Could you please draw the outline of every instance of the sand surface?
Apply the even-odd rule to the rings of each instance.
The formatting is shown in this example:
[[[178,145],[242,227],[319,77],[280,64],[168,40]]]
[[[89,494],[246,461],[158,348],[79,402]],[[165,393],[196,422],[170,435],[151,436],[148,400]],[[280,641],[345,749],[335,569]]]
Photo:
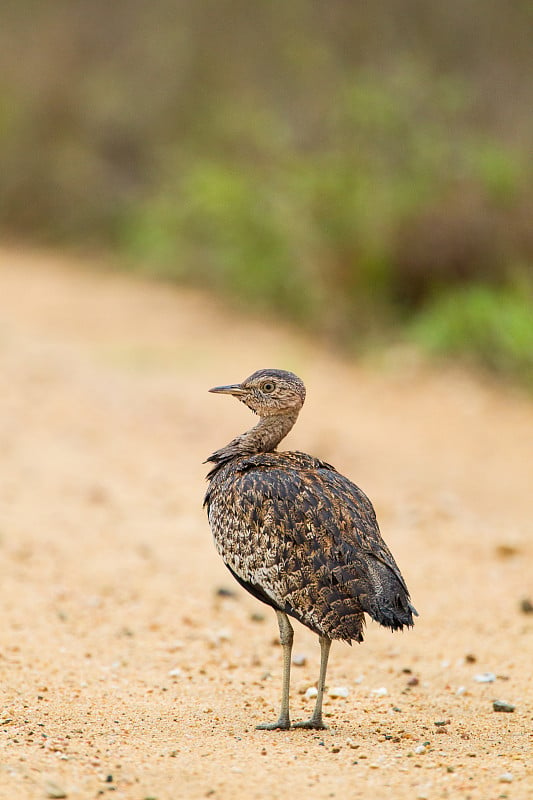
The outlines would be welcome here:
[[[0,799],[37,800],[48,797],[174,800],[178,798],[343,798],[419,798],[524,799],[533,797],[533,615],[520,609],[525,597],[533,600],[532,487],[533,406],[526,396],[456,370],[426,367],[403,350],[352,364],[280,324],[247,318],[198,293],[70,265],[53,256],[4,249],[0,253],[0,611]],[[206,455],[254,423],[249,411],[231,398],[207,394],[210,385],[237,381],[264,365],[293,369],[307,382],[308,400],[285,446],[319,455],[355,480],[373,499],[385,538],[399,562],[420,615],[414,630],[395,635],[369,622],[364,645],[333,644],[328,675],[328,688],[346,687],[349,696],[325,700],[329,731],[256,732],[254,725],[277,716],[281,682],[281,656],[274,614],[236,586],[214,550],[202,506]],[[319,643],[313,634],[296,624],[294,652],[304,664],[292,667],[291,708],[294,720],[309,716],[313,703],[304,693],[318,678]],[[493,711],[494,699],[515,705],[513,713]]]

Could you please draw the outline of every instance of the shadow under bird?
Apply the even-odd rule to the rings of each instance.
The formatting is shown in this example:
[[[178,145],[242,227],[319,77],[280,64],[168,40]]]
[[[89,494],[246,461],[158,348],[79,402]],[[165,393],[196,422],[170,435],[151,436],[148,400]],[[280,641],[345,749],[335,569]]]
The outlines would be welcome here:
[[[310,720],[295,723],[292,727],[323,729],[322,706],[330,644],[333,639],[362,642],[365,613],[382,625],[394,630],[413,625],[414,608],[405,582],[391,553],[381,536],[373,506],[362,490],[327,463],[301,452],[279,452],[275,449],[294,425],[305,400],[305,386],[298,376],[284,370],[261,369],[239,384],[214,387],[210,392],[235,396],[260,417],[259,423],[212,454],[206,461],[215,463],[208,475],[209,484],[204,503],[217,550],[235,579],[253,595],[276,610],[283,653],[283,678],[280,716],[276,722],[257,725],[259,729],[290,729],[289,692],[293,629],[288,617],[293,617],[318,634],[321,648],[320,674],[315,708]]]

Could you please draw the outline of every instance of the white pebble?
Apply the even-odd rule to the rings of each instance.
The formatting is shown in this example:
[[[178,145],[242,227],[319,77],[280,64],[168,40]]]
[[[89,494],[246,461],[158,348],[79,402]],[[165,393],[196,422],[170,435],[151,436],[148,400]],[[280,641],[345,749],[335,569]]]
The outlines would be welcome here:
[[[213,647],[219,647],[221,643],[226,641],[230,641],[232,637],[231,630],[222,628],[216,631],[210,631],[207,633],[207,637],[209,644]]]
[[[315,687],[310,687],[306,690],[305,694],[305,698],[308,699],[316,698],[318,691]]]
[[[379,687],[381,688],[376,688],[371,690],[371,693],[375,694],[377,696],[385,696],[389,693],[386,687]]]
[[[172,669],[168,672],[168,676],[173,677],[177,677],[182,676],[183,672],[181,668],[177,667],[177,668]]]
[[[486,673],[481,673],[474,676],[474,681],[481,683],[490,683],[496,681],[496,674],[489,672],[484,672]]]
[[[509,772],[506,772],[499,776],[499,782],[506,783],[511,783],[513,780],[513,774]]]
[[[67,793],[59,785],[52,781],[47,781],[45,788],[46,790],[46,798],[67,798]]]
[[[416,746],[414,749],[415,754],[424,754],[426,751],[426,746],[423,744]]]
[[[455,692],[456,696],[460,696],[464,695],[466,691],[466,687],[463,686],[459,686]]]
[[[329,697],[334,698],[344,698],[348,697],[349,693],[349,688],[340,686],[342,687],[334,687],[329,689],[328,693]]]
[[[303,654],[297,654],[299,653],[292,655],[292,661],[293,665],[298,666],[303,666],[305,665],[307,660],[305,655]]]
[[[346,740],[346,745],[351,748],[353,749],[357,749],[359,745],[351,738],[349,736]]]

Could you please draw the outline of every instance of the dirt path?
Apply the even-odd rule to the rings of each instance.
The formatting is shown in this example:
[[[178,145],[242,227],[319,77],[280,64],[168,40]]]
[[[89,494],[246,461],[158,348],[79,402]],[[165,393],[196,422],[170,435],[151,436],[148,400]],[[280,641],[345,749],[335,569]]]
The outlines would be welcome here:
[[[533,547],[531,537],[531,470],[533,406],[512,391],[486,386],[461,373],[429,372],[405,354],[392,355],[379,364],[350,365],[283,327],[243,320],[200,294],[64,266],[55,257],[0,251],[0,556],[2,631],[0,642],[0,799],[53,797],[126,799],[231,798],[472,798],[532,798],[533,615],[520,611],[521,599],[533,596]],[[318,454],[355,479],[374,499],[384,536],[398,559],[421,615],[413,631],[396,636],[370,623],[363,646],[333,645],[328,686],[349,688],[347,699],[327,699],[329,731],[258,732],[253,726],[278,711],[281,657],[274,615],[236,587],[215,553],[202,509],[206,455],[252,422],[247,410],[230,399],[207,394],[208,386],[238,380],[262,365],[293,369],[306,380],[309,398],[287,446]],[[318,678],[318,644],[314,635],[297,626],[295,651],[307,660],[293,669],[291,700],[294,719],[308,715],[312,702],[303,694]],[[494,699],[512,702],[514,713],[494,713]],[[490,671],[496,679],[478,683],[475,676]],[[235,596],[217,596],[218,586],[235,590]]]

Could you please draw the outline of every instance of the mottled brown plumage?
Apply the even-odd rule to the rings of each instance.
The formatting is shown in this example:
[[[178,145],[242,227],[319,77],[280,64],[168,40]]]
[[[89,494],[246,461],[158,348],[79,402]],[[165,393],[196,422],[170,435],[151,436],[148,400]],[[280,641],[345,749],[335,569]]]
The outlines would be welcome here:
[[[298,726],[323,728],[321,708],[329,647],[332,639],[363,641],[364,612],[380,623],[394,630],[413,625],[414,609],[410,602],[408,590],[391,553],[381,537],[372,503],[361,490],[329,464],[302,452],[276,452],[277,445],[293,426],[305,399],[305,387],[297,376],[281,370],[259,370],[240,384],[215,388],[209,391],[235,395],[261,417],[259,424],[210,456],[208,460],[215,463],[208,476],[209,484],[205,500],[215,544],[226,565],[240,584],[255,596],[276,609],[284,652],[284,671],[282,708],[279,720],[265,728],[289,728],[288,690],[292,628],[286,615],[294,617],[319,635],[322,649],[321,671],[317,704],[311,720]]]

